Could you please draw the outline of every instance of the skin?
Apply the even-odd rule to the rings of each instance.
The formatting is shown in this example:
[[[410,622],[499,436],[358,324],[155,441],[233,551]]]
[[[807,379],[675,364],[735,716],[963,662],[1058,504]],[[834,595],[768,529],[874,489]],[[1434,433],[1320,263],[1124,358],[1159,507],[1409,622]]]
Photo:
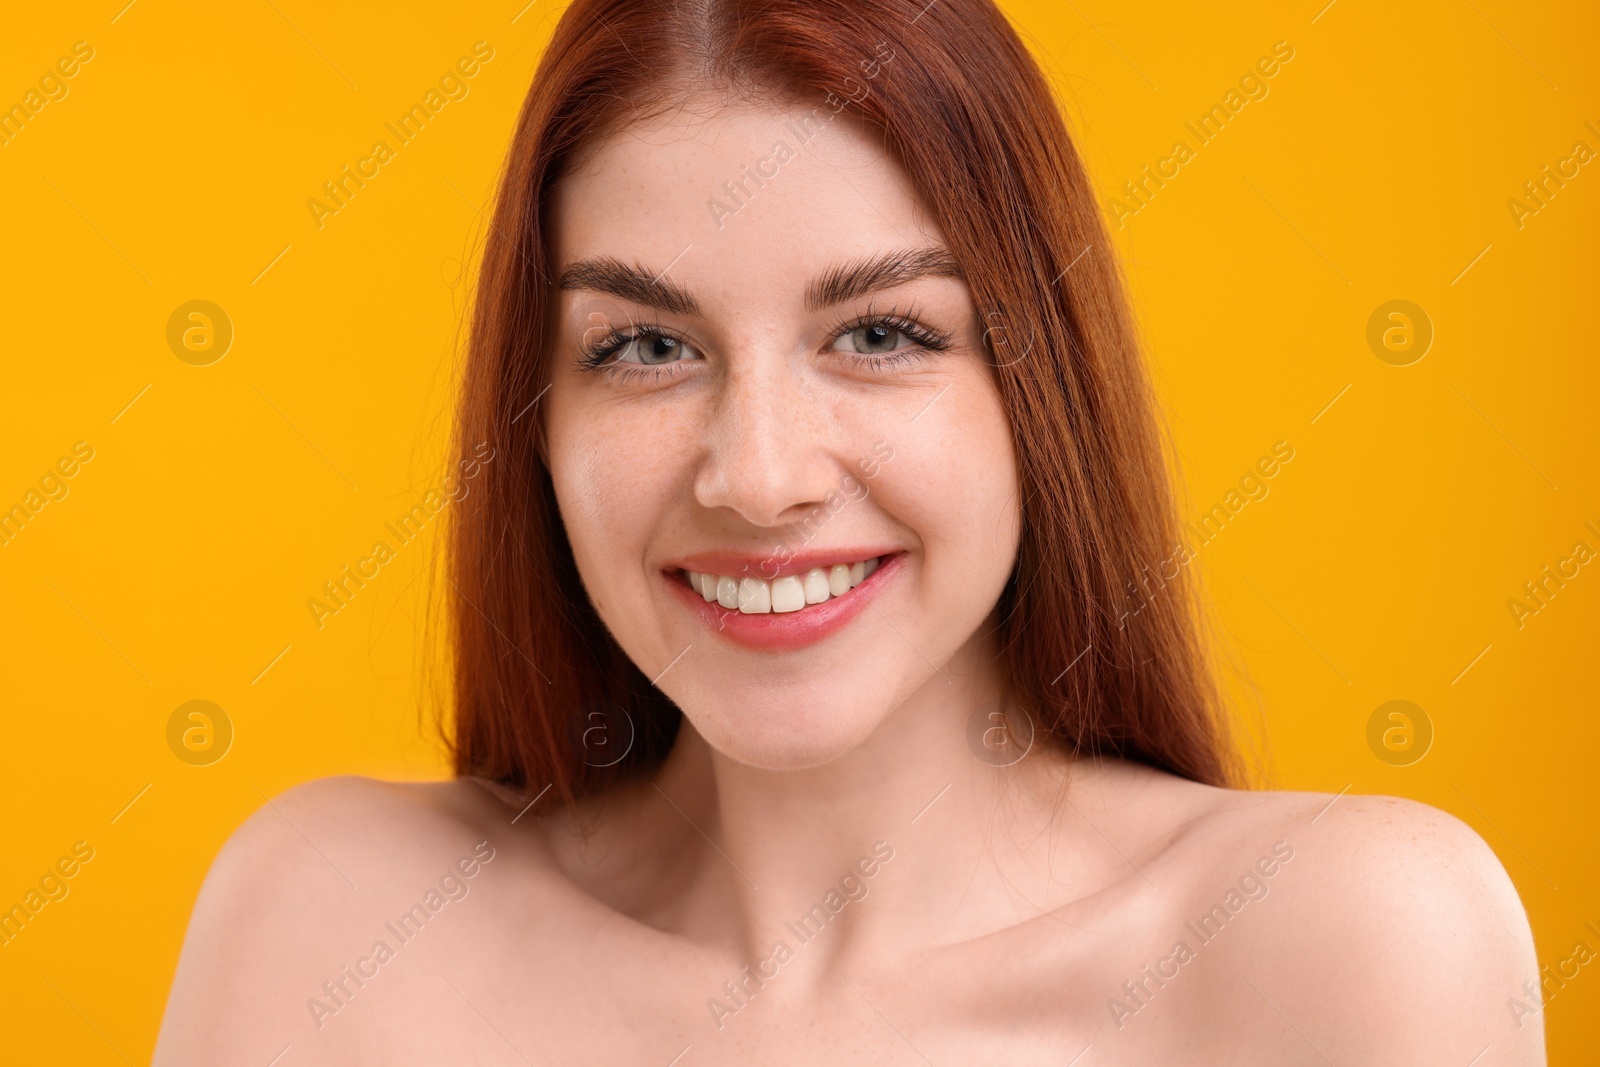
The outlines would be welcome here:
[[[1123,761],[1075,760],[1041,746],[1007,769],[974,758],[967,725],[999,685],[989,623],[1015,556],[1020,524],[1011,433],[985,363],[973,298],[959,278],[929,277],[819,311],[806,306],[806,283],[838,262],[943,243],[904,176],[867,134],[835,121],[719,227],[706,201],[780,139],[791,108],[701,102],[600,144],[557,188],[557,264],[608,256],[667,274],[697,298],[700,315],[670,314],[587,288],[562,290],[544,445],[584,586],[621,646],[686,712],[680,740],[659,772],[547,817],[523,813],[529,799],[479,781],[397,784],[347,777],[299,785],[253,816],[224,847],[199,895],[154,1062],[265,1064],[290,1045],[279,1063],[1006,1064],[1447,1064],[1543,1064],[1541,1016],[1516,1023],[1505,1002],[1539,977],[1527,920],[1505,871],[1478,835],[1446,813],[1400,799],[1218,790]],[[718,549],[769,555],[879,441],[893,448],[862,498],[835,513],[811,546],[882,545],[904,553],[901,569],[843,631],[801,651],[750,650],[705,627],[675,597],[662,568],[681,554]],[[950,346],[891,366],[865,366],[837,348],[838,325],[895,308],[949,336]],[[649,321],[695,350],[682,367],[614,373],[577,366],[586,337]],[[403,944],[387,926],[456,870],[424,931]],[[307,1003],[347,964],[371,974],[319,1020]],[[853,898],[808,941],[788,928],[832,889]],[[750,965],[771,977],[742,1003],[724,991]],[[1231,917],[1208,943],[1189,927],[1219,903]],[[379,939],[394,958],[369,961]]]

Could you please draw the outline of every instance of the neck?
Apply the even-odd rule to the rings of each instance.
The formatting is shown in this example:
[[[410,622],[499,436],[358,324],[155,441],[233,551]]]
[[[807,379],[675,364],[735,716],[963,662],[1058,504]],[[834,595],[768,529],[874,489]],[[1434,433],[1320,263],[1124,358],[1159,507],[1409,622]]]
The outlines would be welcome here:
[[[1069,760],[1041,735],[1025,759],[1008,768],[980,758],[968,736],[995,728],[983,711],[996,708],[1001,686],[991,649],[968,648],[891,713],[865,742],[838,759],[802,770],[765,770],[736,763],[713,749],[687,721],[646,798],[665,810],[652,823],[658,832],[676,825],[675,847],[692,851],[698,870],[684,884],[676,909],[690,935],[732,941],[747,959],[766,958],[779,940],[817,957],[886,948],[936,928],[952,938],[976,937],[1018,920],[1019,892],[1043,906],[1056,887],[1039,857],[1062,845],[1063,834],[1049,834]],[[1072,835],[1094,833],[1079,821],[1068,826]],[[1057,855],[1054,875],[1059,881],[1064,865]]]

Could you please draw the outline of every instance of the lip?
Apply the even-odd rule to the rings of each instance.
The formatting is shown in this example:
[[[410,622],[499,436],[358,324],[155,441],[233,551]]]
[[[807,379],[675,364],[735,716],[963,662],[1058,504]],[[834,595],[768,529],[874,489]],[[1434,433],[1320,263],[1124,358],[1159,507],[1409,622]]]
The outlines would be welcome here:
[[[836,551],[812,553],[797,573],[791,560],[775,577],[804,572],[814,566],[824,566],[823,560],[840,563],[879,557],[879,568],[845,595],[789,613],[748,614],[707,601],[684,581],[678,567],[661,575],[678,597],[708,629],[742,645],[763,650],[794,650],[815,644],[840,631],[856,618],[902,569],[904,551],[849,557]],[[702,573],[741,574],[750,557],[704,555],[691,558],[706,565]],[[718,560],[739,562],[740,569],[716,571],[710,565]],[[682,570],[699,570],[685,563]]]
[[[733,553],[701,553],[676,559],[667,564],[664,569],[668,573],[684,570],[707,574],[737,577],[749,576],[771,581],[787,576],[802,575],[813,568],[827,569],[836,564],[848,565],[874,558],[884,559],[899,554],[899,550],[885,545],[812,550],[800,552],[785,552],[783,563],[777,563],[777,553],[762,557]]]

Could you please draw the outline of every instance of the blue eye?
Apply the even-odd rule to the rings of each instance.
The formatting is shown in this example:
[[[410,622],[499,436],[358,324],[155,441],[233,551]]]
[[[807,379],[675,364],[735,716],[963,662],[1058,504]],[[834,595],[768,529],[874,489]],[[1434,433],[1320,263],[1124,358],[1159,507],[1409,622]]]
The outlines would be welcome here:
[[[869,355],[876,355],[889,353],[903,346],[902,342],[907,343],[915,343],[899,330],[885,323],[876,323],[859,327],[840,335],[834,346],[835,351],[851,351],[858,354]],[[846,348],[842,347],[847,340],[854,347]]]
[[[907,349],[921,348],[933,353],[949,349],[953,339],[949,334],[927,327],[908,317],[891,313],[887,315],[870,315],[838,327],[830,350],[868,359],[875,357],[893,357],[898,360],[913,354],[895,355]]]
[[[652,367],[703,359],[698,350],[678,339],[652,329],[644,329],[633,332],[612,332],[583,351],[581,362],[586,367],[592,369],[607,365],[618,364]]]
[[[677,339],[659,334],[643,334],[626,343],[616,354],[616,362],[632,362],[651,366],[699,358],[699,354],[693,349]]]

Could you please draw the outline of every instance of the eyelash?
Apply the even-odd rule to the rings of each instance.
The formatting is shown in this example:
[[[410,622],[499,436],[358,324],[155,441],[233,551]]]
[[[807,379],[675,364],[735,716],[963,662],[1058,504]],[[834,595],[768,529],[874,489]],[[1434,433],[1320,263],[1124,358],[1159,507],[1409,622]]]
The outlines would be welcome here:
[[[927,326],[916,320],[918,309],[914,306],[903,315],[896,307],[885,313],[874,312],[869,305],[868,311],[855,319],[841,320],[827,335],[834,340],[854,330],[875,326],[890,329],[912,341],[917,348],[898,349],[878,355],[840,352],[858,363],[879,371],[891,366],[904,364],[930,352],[940,352],[950,348],[953,339],[950,334]],[[681,344],[685,341],[653,322],[642,322],[621,331],[612,326],[602,338],[580,348],[579,365],[582,370],[602,370],[626,380],[635,380],[643,374],[656,381],[681,372],[673,370],[679,363],[662,364],[652,366],[621,363],[610,358],[632,342],[657,337],[671,338]]]
[[[598,340],[580,347],[579,366],[585,371],[601,370],[625,380],[633,380],[638,376],[647,375],[653,380],[660,380],[663,376],[678,373],[669,369],[677,364],[644,365],[624,364],[610,358],[633,341],[656,337],[669,337],[684,343],[652,321],[636,324],[625,331],[609,326],[605,335]]]
[[[925,325],[916,319],[921,310],[914,304],[904,315],[894,306],[888,312],[878,313],[870,303],[866,312],[853,320],[843,320],[830,331],[829,336],[836,339],[846,333],[868,327],[879,326],[894,330],[913,342],[916,347],[895,350],[877,356],[860,353],[839,353],[852,358],[859,365],[878,371],[905,364],[931,353],[942,352],[951,347],[953,339],[950,334]]]

